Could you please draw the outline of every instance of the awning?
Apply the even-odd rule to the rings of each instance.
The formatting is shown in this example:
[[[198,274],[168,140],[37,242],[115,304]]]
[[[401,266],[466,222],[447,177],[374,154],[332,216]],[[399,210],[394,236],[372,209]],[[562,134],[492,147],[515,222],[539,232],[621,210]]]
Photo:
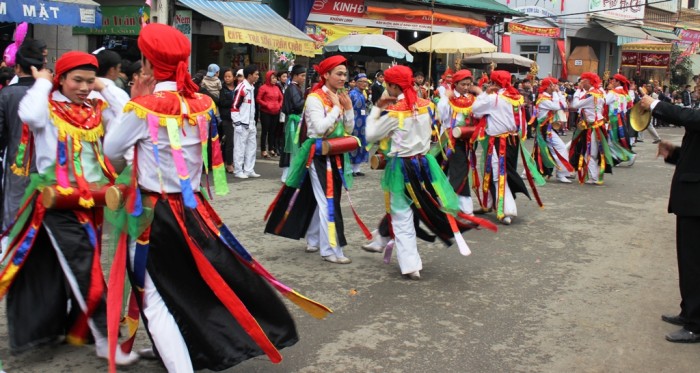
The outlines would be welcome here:
[[[179,0],[182,4],[207,17],[222,24],[226,42],[252,44],[272,50],[278,50],[310,57],[314,57],[314,43],[310,38],[279,15],[267,5],[249,2],[237,1]]]
[[[616,24],[611,23],[599,20],[595,20],[599,25],[619,37],[621,36],[624,37],[640,39],[656,40],[655,38],[651,37],[640,28],[638,27],[633,27]]]
[[[642,30],[646,33],[660,40],[674,41],[681,40],[672,30],[664,30],[646,27],[642,27]]]
[[[468,1],[460,0],[435,0],[435,4],[439,6],[441,5],[468,8],[477,10],[480,14],[491,13],[508,17],[515,17],[524,16],[525,14],[516,10],[512,9],[507,5],[501,4],[494,0],[472,0]],[[425,3],[430,4],[432,0],[416,0]],[[437,11],[445,8],[436,8]]]
[[[11,22],[15,23],[26,22],[32,24],[44,24],[53,25],[76,26],[99,28],[102,24],[102,16],[99,8],[99,4],[90,0],[70,0],[52,1],[30,0],[8,0],[6,1],[0,1],[0,22]]]

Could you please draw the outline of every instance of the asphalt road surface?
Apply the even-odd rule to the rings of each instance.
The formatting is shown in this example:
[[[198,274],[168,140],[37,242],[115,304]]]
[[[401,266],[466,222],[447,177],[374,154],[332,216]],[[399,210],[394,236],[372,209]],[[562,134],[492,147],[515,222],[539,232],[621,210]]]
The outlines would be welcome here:
[[[474,254],[463,258],[455,247],[418,242],[424,268],[420,282],[401,278],[395,258],[390,265],[383,264],[382,255],[359,250],[365,240],[353,220],[344,197],[344,214],[349,245],[345,249],[353,264],[339,265],[323,262],[318,253],[305,253],[303,243],[262,234],[264,212],[280,187],[277,161],[259,160],[255,170],[263,176],[258,179],[230,179],[232,194],[214,201],[214,205],[243,244],[279,279],[306,295],[332,308],[335,312],[323,321],[314,319],[289,303],[301,338],[299,343],[282,351],[284,360],[276,366],[263,356],[243,363],[226,372],[698,372],[700,368],[700,345],[674,344],[664,341],[664,334],[678,328],[660,321],[660,314],[680,311],[675,248],[675,217],[665,212],[673,167],[656,158],[656,147],[648,139],[635,148],[639,157],[632,168],[616,167],[603,186],[549,183],[539,189],[546,207],[542,208],[518,195],[518,216],[511,226],[500,226],[497,234],[485,230],[468,232],[464,235]],[[93,347],[58,345],[10,357],[6,335],[7,326],[3,306],[0,317],[0,355],[8,372],[92,372],[108,370],[106,361],[96,358]],[[384,212],[383,195],[379,187],[381,172],[366,169],[367,177],[357,178],[351,196],[365,222],[373,227]],[[158,362],[142,361],[119,371],[136,372],[165,372]],[[677,128],[659,129],[661,136],[679,145],[684,130]],[[148,347],[150,342],[141,330],[136,348]],[[495,221],[493,214],[485,216]]]

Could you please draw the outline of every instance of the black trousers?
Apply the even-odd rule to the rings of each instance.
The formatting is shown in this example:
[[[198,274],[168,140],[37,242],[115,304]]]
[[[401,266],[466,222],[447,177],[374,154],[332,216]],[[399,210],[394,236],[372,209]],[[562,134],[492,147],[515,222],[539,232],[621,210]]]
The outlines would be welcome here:
[[[233,165],[233,155],[234,135],[234,131],[233,124],[231,119],[223,119],[222,121],[223,133],[225,138],[223,145],[223,151],[224,163],[227,165]]]
[[[260,143],[261,145],[261,151],[276,150],[277,146],[276,141],[276,128],[279,124],[279,114],[274,115],[262,112],[260,114],[261,127],[262,127]]]
[[[681,301],[680,305],[681,309],[680,315],[688,320],[688,324],[684,325],[685,329],[689,330],[695,333],[700,333],[700,217],[687,217],[677,216],[677,229],[676,233],[677,245],[677,255],[679,275],[679,284],[681,297]]]

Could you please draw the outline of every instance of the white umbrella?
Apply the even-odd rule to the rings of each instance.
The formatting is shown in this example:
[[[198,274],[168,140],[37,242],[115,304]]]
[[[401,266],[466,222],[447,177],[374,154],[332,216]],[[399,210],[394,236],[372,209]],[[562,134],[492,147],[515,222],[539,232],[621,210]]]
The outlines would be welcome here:
[[[408,49],[413,52],[457,53],[475,54],[480,53],[497,51],[497,47],[493,44],[477,36],[465,33],[457,32],[447,32],[436,34],[410,45]]]
[[[530,68],[535,61],[522,56],[508,53],[498,52],[493,53],[483,53],[463,58],[460,63],[467,65],[479,65],[488,64],[493,62],[497,64],[497,69],[512,70],[523,70],[526,68]]]
[[[408,63],[413,62],[413,57],[403,46],[393,39],[381,34],[356,34],[345,36],[327,44],[323,48],[324,52],[332,52],[359,53],[365,56],[377,57],[386,56],[397,59],[405,59]]]

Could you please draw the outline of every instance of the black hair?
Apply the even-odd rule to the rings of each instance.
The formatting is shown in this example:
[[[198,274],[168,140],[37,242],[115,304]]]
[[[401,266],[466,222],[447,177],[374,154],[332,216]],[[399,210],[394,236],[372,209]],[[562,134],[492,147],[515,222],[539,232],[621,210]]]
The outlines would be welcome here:
[[[521,83],[531,83],[531,80],[527,78],[526,78],[522,80]]]
[[[16,61],[23,73],[27,74],[31,74],[31,65],[38,69],[42,69],[45,61],[44,52],[46,45],[43,41],[27,38],[21,45],[16,55]]]
[[[276,74],[277,79],[279,80],[283,74],[287,74],[289,75],[288,71],[284,70],[279,70],[281,71],[277,71]]]
[[[417,77],[422,76],[420,77],[425,77],[424,73],[421,71],[416,71],[414,74],[414,78]]]
[[[206,70],[198,70],[194,75],[192,80],[199,86],[200,86],[203,79],[206,74]]]
[[[113,51],[109,50],[101,50],[96,56],[98,63],[97,76],[101,77],[105,77],[107,73],[111,68],[116,67],[121,64],[122,60],[119,54]]]
[[[133,73],[134,74],[138,73],[142,68],[142,64],[141,61],[136,61],[132,63],[127,60],[123,60],[122,63],[122,71],[124,72],[127,77],[128,81],[132,81],[133,77]]]
[[[10,81],[11,81],[15,74],[13,69],[8,67],[4,67],[0,68],[0,86],[4,87],[7,86]]]
[[[256,71],[259,71],[259,69],[256,65],[252,64],[246,66],[243,71],[244,78],[246,78],[247,79],[249,75],[253,75]]]
[[[374,74],[375,79],[380,76],[384,76],[384,74],[382,70],[378,70],[375,74],[375,76]]]

